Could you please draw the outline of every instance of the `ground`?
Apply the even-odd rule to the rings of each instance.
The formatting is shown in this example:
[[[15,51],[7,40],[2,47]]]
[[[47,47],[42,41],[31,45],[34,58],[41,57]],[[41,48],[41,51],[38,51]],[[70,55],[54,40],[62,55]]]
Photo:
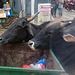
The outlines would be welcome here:
[[[71,19],[75,18],[75,11],[73,10],[69,10],[71,11],[64,9],[63,10],[63,15],[60,19],[57,11],[57,17],[53,19],[57,20],[55,19],[60,20],[73,20]]]

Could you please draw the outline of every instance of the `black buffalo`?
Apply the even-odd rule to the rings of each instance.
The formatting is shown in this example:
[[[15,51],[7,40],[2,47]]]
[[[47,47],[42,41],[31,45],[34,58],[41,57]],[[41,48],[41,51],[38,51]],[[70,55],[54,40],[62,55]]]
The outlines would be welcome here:
[[[9,43],[19,43],[23,42],[23,40],[26,42],[35,36],[46,24],[50,23],[50,21],[48,22],[46,22],[40,25],[39,26],[34,24],[30,23],[36,16],[38,13],[36,13],[33,18],[30,18],[28,19],[24,17],[25,18],[20,18],[14,21],[11,25],[9,29],[3,33],[0,37],[0,41],[2,45],[5,45]]]
[[[73,19],[72,23],[67,24],[63,25],[59,24],[61,23],[55,23],[51,25],[53,26],[49,26],[49,25],[43,28],[33,39],[28,42],[30,47],[35,50],[39,49],[42,50],[47,50],[52,49],[52,50],[60,62],[67,73],[71,75],[75,75],[75,41],[74,43],[75,39],[75,19]]]

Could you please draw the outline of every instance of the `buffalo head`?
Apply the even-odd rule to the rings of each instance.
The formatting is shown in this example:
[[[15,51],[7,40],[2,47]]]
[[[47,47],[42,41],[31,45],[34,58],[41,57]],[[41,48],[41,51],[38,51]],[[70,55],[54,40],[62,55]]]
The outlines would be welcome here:
[[[8,30],[3,33],[0,37],[0,41],[2,45],[6,45],[8,43],[19,43],[23,41],[25,38],[25,41],[27,41],[33,37],[32,31],[30,29],[30,24],[32,23],[28,23],[31,21],[36,17],[39,12],[35,14],[32,18],[28,18],[28,19],[24,17],[25,18],[20,18],[14,21],[11,25]]]
[[[67,24],[62,23],[59,21],[52,21],[52,22],[44,27],[33,39],[29,40],[28,44],[29,46],[30,47],[34,50],[38,49],[43,50],[49,50],[51,45],[51,38],[53,37],[54,33],[58,31],[58,29],[61,33],[62,28],[65,27],[66,27],[71,24],[70,22],[66,23]]]

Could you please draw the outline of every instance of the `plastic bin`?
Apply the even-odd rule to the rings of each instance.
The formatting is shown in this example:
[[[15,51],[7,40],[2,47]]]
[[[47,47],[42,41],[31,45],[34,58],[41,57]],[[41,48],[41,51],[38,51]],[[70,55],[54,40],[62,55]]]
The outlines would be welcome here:
[[[42,51],[42,53],[39,51],[33,51],[26,45],[28,44],[14,44],[10,45],[10,44],[5,46],[1,46],[0,44],[0,75],[60,75],[65,73],[64,69],[63,68],[55,56],[51,50],[49,51],[51,52],[45,52],[43,53]],[[29,65],[30,63],[34,63],[32,64],[36,63],[36,60],[37,62],[40,58],[42,58],[40,59],[45,58],[47,62],[46,63],[46,67],[47,65],[46,69],[41,70],[37,69],[28,69],[20,68],[21,66],[25,64]],[[49,56],[47,56],[43,55],[46,54]],[[50,54],[48,55],[47,53],[48,53]],[[41,54],[41,57],[40,56]]]

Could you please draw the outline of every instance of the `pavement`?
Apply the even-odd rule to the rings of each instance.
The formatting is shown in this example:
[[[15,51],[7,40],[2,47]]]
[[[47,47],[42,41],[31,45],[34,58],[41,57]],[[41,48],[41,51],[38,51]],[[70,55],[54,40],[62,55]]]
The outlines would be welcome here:
[[[1,30],[0,28],[0,35],[2,35],[7,29],[2,28]]]
[[[70,10],[70,11],[65,9],[64,7],[63,10],[63,16],[61,17],[60,18],[58,13],[59,13],[57,10],[57,17],[53,19],[55,20],[59,20],[61,21],[64,20],[62,21],[69,20],[73,20],[71,19],[75,18],[75,11],[74,10]]]

